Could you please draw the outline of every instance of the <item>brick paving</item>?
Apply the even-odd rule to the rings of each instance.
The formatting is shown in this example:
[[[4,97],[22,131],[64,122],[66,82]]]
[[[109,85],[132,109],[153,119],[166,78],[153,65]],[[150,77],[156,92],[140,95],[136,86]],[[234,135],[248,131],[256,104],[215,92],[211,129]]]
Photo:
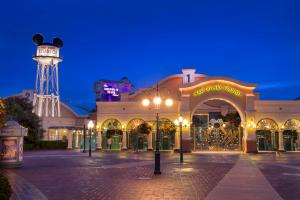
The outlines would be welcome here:
[[[40,190],[20,176],[19,176],[15,173],[12,172],[8,170],[2,170],[1,173],[6,174],[4,175],[8,178],[13,191],[13,193],[11,197],[11,200],[28,200],[35,199],[42,200],[46,200],[47,198],[44,194],[40,192]]]
[[[272,153],[268,153],[264,154],[260,154],[249,156],[258,167],[273,187],[283,199],[292,200],[299,200],[300,198],[300,153],[282,153],[278,154]]]
[[[137,153],[129,152],[95,152],[90,159],[87,153],[83,153],[74,151],[40,151],[38,152],[26,152],[24,157],[25,161],[23,167],[18,169],[7,169],[4,171],[13,185],[14,192],[12,200],[51,199],[57,200],[64,199],[126,199],[130,200],[141,199],[205,199],[208,195],[212,196],[213,192],[218,188],[222,188],[222,182],[232,183],[233,178],[228,178],[229,174],[238,178],[241,174],[234,176],[240,171],[237,163],[243,160],[247,162],[252,162],[253,167],[260,170],[260,174],[266,178],[267,182],[263,185],[260,181],[261,186],[268,184],[284,199],[299,199],[300,193],[300,153],[285,153],[277,154],[273,153],[248,155],[238,154],[184,154],[185,162],[182,166],[178,163],[179,155],[175,153],[162,152],[161,176],[153,176],[153,152],[143,152]],[[257,193],[255,196],[249,195],[249,199],[258,199]],[[248,185],[253,183],[241,183],[246,190]],[[240,191],[234,185],[230,191]],[[230,184],[225,184],[225,187],[231,187]],[[244,168],[251,164],[243,164]]]
[[[29,182],[39,190],[49,199],[126,199],[130,200],[141,199],[204,199],[233,166],[239,158],[239,155],[217,155],[185,154],[185,160],[187,162],[182,165],[178,164],[179,154],[164,152],[162,154],[162,175],[158,176],[153,176],[153,152],[147,152],[136,153],[128,152],[100,152],[94,153],[92,159],[83,153],[71,151],[45,151],[43,152],[33,152],[25,153],[25,160],[23,168],[10,170],[9,171],[16,174]]]

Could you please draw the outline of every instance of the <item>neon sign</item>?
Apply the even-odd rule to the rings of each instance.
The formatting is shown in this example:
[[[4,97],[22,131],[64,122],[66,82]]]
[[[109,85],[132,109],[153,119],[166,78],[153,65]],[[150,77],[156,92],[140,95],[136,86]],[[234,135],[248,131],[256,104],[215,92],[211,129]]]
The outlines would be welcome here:
[[[243,92],[235,88],[229,86],[219,85],[212,85],[210,86],[203,87],[199,89],[194,92],[193,91],[193,96],[199,96],[207,92],[216,91],[224,91],[228,93],[232,94],[236,96],[241,96],[242,93]]]
[[[105,92],[106,90],[106,93],[116,97],[120,96],[119,95],[119,89],[117,88],[112,87],[107,85],[108,84],[104,84],[103,89]]]

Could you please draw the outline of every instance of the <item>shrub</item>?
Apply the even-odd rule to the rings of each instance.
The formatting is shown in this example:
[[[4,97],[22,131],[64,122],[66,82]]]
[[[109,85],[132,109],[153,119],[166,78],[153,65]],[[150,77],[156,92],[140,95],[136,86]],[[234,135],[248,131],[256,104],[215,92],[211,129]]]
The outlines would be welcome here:
[[[12,193],[11,187],[6,177],[4,177],[1,173],[0,176],[0,199],[3,200],[9,200]]]
[[[66,149],[67,147],[67,141],[64,141],[59,140],[55,141],[38,141],[34,143],[30,144],[24,144],[24,150],[43,150],[60,149]]]

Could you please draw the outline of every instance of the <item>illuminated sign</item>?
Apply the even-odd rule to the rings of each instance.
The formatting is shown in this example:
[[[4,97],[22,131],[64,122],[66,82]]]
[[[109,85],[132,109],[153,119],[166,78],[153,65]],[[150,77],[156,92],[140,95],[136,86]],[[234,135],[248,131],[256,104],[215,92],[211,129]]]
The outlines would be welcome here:
[[[239,90],[230,86],[222,85],[213,85],[209,86],[203,87],[197,90],[193,93],[193,96],[199,96],[207,92],[216,91],[224,91],[228,93],[232,94],[236,96],[241,96],[242,92],[242,91]]]
[[[39,47],[38,45],[37,52],[37,56],[46,56],[55,57],[59,57],[59,48],[54,46],[44,45],[40,45]]]
[[[119,89],[114,87],[109,86],[106,84],[104,84],[103,89],[107,94],[117,97],[119,96]]]

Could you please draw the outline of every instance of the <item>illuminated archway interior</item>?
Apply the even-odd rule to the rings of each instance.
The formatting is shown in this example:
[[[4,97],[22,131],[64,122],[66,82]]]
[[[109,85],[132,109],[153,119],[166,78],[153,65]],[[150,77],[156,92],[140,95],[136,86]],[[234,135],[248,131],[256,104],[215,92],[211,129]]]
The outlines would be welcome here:
[[[192,146],[194,150],[215,151],[238,151],[242,150],[242,143],[243,131],[241,125],[241,118],[237,110],[229,103],[223,100],[217,99],[212,99],[214,100],[209,100],[198,105],[192,115],[191,133],[190,131],[192,141],[191,139]]]

